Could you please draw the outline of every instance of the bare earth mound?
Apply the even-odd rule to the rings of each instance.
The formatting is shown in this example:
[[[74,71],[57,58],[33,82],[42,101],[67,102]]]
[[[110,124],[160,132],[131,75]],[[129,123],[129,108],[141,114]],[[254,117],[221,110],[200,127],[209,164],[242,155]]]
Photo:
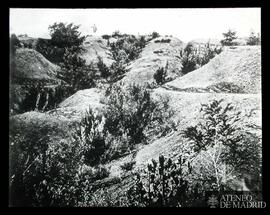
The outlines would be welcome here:
[[[16,62],[15,73],[14,75],[18,78],[20,78],[30,80],[42,80],[48,82],[56,82],[58,79],[55,77],[58,66],[55,65],[46,59],[43,55],[36,51],[32,49],[25,48],[21,48],[16,51],[16,55],[15,62]]]
[[[105,64],[108,66],[110,66],[114,61],[111,54],[110,49],[107,45],[107,40],[103,39],[102,37],[92,36],[91,37],[87,37],[86,41],[84,42],[83,47],[87,50],[82,54],[82,58],[85,59],[87,64],[90,64],[91,62],[96,63],[98,62],[98,56],[100,56]]]
[[[196,92],[221,92],[244,93],[259,93],[261,90],[261,48],[258,46],[254,47],[237,47],[234,49],[229,48],[214,58],[207,64],[200,68],[181,77],[180,77],[173,81],[165,84],[165,88],[177,90],[181,91]]]
[[[150,83],[155,81],[153,77],[154,73],[161,67],[165,67],[168,62],[168,78],[173,79],[178,76],[181,75],[181,71],[182,65],[179,57],[180,51],[183,47],[183,42],[176,38],[172,37],[159,37],[150,41],[148,45],[144,48],[139,58],[132,62],[126,67],[129,71],[123,79],[122,79],[124,83],[128,83],[132,82],[140,84],[146,83],[146,82]]]

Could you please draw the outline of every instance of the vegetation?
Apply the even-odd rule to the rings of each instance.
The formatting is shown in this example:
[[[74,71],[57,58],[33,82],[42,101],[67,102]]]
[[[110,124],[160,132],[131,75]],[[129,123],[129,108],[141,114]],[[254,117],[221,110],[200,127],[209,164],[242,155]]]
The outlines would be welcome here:
[[[229,29],[228,32],[224,33],[223,32],[224,39],[220,41],[223,46],[232,46],[237,44],[234,41],[236,38],[237,40],[236,31],[233,31]]]
[[[170,43],[171,39],[162,39],[160,40],[155,40],[155,43]]]
[[[217,46],[212,48],[208,42],[203,48],[199,47],[198,48],[194,45],[192,43],[188,43],[186,47],[180,52],[180,57],[182,65],[182,70],[181,70],[183,74],[186,74],[196,69],[197,69],[206,64],[213,58],[217,55],[221,53],[222,49],[222,48]]]
[[[252,31],[249,36],[247,43],[247,45],[259,45],[260,43],[260,37],[259,33],[256,37],[255,32]]]
[[[154,74],[154,76],[153,76],[155,80],[158,85],[163,85],[166,81],[167,72],[167,68],[168,64],[167,63],[165,68],[162,68],[164,67],[158,69]]]
[[[149,36],[151,36],[151,40],[156,38],[161,36],[160,35],[159,33],[154,31],[155,32],[151,32],[153,33]]]
[[[98,69],[100,72],[100,76],[103,78],[108,79],[108,78],[111,74],[110,68],[107,67],[106,64],[105,65],[101,57],[99,55],[98,57],[98,61],[97,65]]]
[[[191,173],[192,169],[190,163],[186,159],[182,159],[180,155],[177,162],[173,162],[170,158],[166,160],[164,156],[160,156],[157,164],[156,160],[152,160],[152,163],[147,165],[147,170],[141,175],[137,173],[135,180],[135,184],[129,189],[128,194],[129,206],[150,207],[184,207],[191,206],[199,196],[196,195],[197,189],[191,189],[189,181],[187,179],[187,175]]]
[[[133,161],[132,159],[132,161],[124,163],[124,164],[119,167],[124,171],[131,171],[134,167],[136,163],[136,161]]]
[[[36,47],[37,51],[44,55],[47,59],[54,63],[58,64],[62,62],[63,62],[64,56],[66,54],[66,50],[68,50],[68,52],[75,53],[82,51],[82,45],[84,41],[86,38],[86,36],[81,36],[79,30],[78,32],[79,26],[77,25],[72,24],[74,23],[67,24],[63,23],[59,22],[61,23],[55,23],[49,27],[51,38],[50,40],[39,39]]]
[[[88,65],[86,65],[86,61],[80,57],[79,57],[78,53],[74,53],[67,51],[66,51],[63,59],[63,63],[60,64],[61,68],[58,72],[57,75],[58,78],[63,81],[63,84],[67,86],[68,89],[70,89],[70,95],[76,92],[76,91],[94,87],[95,86],[95,82],[94,82],[96,70],[94,68],[92,64]]]
[[[245,173],[257,175],[260,171],[261,166],[260,161],[260,138],[255,135],[248,132],[243,132],[243,129],[239,126],[237,126],[237,122],[241,120],[240,112],[236,112],[233,106],[229,103],[223,107],[221,104],[223,100],[215,100],[206,106],[206,104],[202,105],[201,111],[203,112],[203,121],[194,126],[188,127],[184,132],[184,136],[192,141],[192,146],[196,155],[201,155],[200,159],[204,159],[205,179],[209,179],[208,183],[211,188],[219,190],[225,186],[232,178],[232,176],[240,176]]]

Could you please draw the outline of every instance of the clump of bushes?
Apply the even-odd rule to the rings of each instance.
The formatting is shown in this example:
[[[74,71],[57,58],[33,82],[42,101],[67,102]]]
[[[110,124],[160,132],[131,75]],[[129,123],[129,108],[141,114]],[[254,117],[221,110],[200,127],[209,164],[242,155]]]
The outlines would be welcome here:
[[[182,65],[182,70],[181,70],[183,74],[186,74],[196,69],[197,69],[206,64],[213,58],[217,55],[221,53],[222,49],[222,47],[218,47],[218,46],[212,48],[209,43],[207,44],[202,48],[196,48],[192,43],[188,43],[186,47],[180,52],[180,57]]]
[[[196,194],[197,189],[191,188],[190,183],[187,178],[187,175],[191,173],[192,169],[190,163],[185,159],[180,156],[177,162],[173,162],[170,158],[168,159],[161,155],[156,163],[155,159],[149,164],[147,166],[147,170],[141,174],[137,173],[135,176],[135,184],[129,189],[127,194],[128,198],[128,202],[130,206],[145,207],[184,207],[191,206],[199,196]]]
[[[87,165],[88,161],[85,157],[88,147],[80,142],[73,139],[55,141],[51,143],[50,135],[54,132],[58,132],[57,128],[46,125],[32,124],[23,127],[18,121],[16,124],[12,121],[10,131],[9,160],[10,158],[9,185],[9,204],[12,206],[78,206],[86,199],[90,198],[92,193],[92,183],[98,180],[108,177],[109,173],[108,169],[101,165],[97,165],[92,167]]]
[[[145,36],[141,36],[138,38],[132,35],[128,35],[117,39],[117,41],[109,44],[110,45],[114,60],[124,62],[122,63],[127,63],[138,58],[139,55],[143,47],[144,48],[146,44]]]
[[[166,135],[171,129],[175,129],[173,122],[171,118],[174,113],[168,106],[168,99],[161,99],[157,101],[152,98],[149,91],[143,87],[135,85],[131,85],[123,89],[123,86],[113,85],[107,89],[105,101],[106,108],[105,109],[102,116],[94,115],[91,109],[86,115],[75,134],[77,142],[81,142],[89,147],[86,151],[85,157],[89,165],[94,165],[118,158],[132,151],[137,144],[146,143],[148,138],[152,135]]]
[[[163,39],[159,40],[155,40],[155,43],[170,43],[171,41],[171,39]]]

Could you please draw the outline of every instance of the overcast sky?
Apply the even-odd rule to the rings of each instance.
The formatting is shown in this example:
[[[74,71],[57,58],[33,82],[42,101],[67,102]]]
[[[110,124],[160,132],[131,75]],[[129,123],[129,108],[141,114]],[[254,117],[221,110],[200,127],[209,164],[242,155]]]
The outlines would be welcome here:
[[[101,35],[106,34],[110,34],[118,29],[121,33],[140,34],[147,34],[156,31],[162,35],[172,35],[185,42],[199,38],[221,38],[223,33],[230,29],[236,30],[239,37],[248,36],[252,30],[260,34],[261,20],[260,8],[242,8],[212,9],[207,9],[10,9],[10,33],[23,34],[27,34],[32,37],[38,37],[49,38],[48,26],[56,22],[62,22],[78,24],[81,25],[80,30],[83,34]],[[97,30],[94,34],[91,26],[97,26]]]

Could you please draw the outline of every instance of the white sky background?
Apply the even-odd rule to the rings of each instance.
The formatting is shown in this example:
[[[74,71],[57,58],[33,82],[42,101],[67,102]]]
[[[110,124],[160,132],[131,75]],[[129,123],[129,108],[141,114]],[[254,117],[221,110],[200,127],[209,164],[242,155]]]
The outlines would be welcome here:
[[[229,28],[237,31],[237,36],[240,37],[248,36],[253,29],[256,33],[261,33],[261,19],[260,8],[218,8],[212,9],[207,9],[10,9],[10,33],[21,34],[28,34],[28,36],[35,37],[50,38],[49,33],[48,26],[56,22],[63,22],[81,25],[80,30],[83,35],[88,34],[97,35],[110,34],[118,29],[121,33],[134,34],[149,34],[155,31],[162,35],[171,35],[176,37],[185,42],[195,39],[202,38],[206,39],[211,38],[222,38],[222,33],[226,32]],[[91,26],[95,24],[97,28],[97,32],[93,33]]]

